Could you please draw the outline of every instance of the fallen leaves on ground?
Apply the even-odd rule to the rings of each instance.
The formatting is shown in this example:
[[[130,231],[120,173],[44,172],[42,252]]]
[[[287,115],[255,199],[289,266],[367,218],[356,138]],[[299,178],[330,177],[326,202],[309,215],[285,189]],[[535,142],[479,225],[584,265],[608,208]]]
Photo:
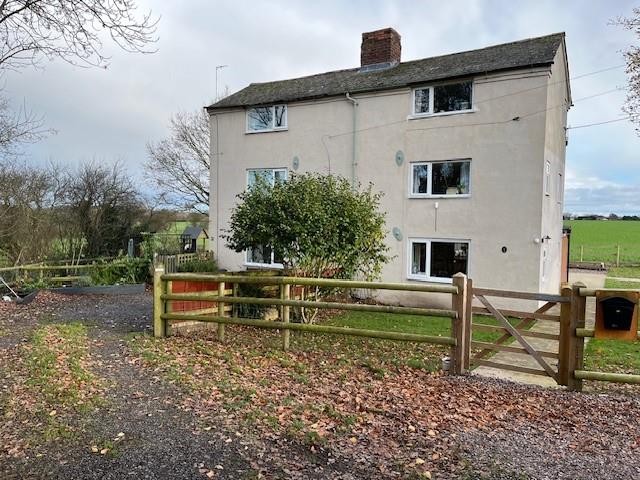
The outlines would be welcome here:
[[[195,411],[204,418],[214,417],[226,419],[231,427],[243,429],[247,434],[276,441],[294,438],[315,454],[323,453],[351,462],[354,468],[376,466],[382,477],[398,475],[430,475],[434,472],[456,472],[470,467],[460,456],[460,437],[468,432],[480,432],[488,438],[496,431],[516,431],[524,425],[553,441],[560,439],[579,448],[592,447],[607,449],[611,439],[605,435],[594,435],[594,428],[605,419],[607,428],[614,432],[625,430],[625,438],[638,438],[640,408],[637,399],[614,399],[574,394],[475,378],[449,377],[419,369],[385,363],[366,365],[341,351],[338,341],[331,350],[297,351],[295,345],[289,354],[273,349],[267,332],[239,327],[227,330],[228,343],[220,344],[211,333],[157,340],[145,336],[133,339],[133,348],[139,355],[136,361],[188,389],[190,394],[183,399],[184,408]]]
[[[48,324],[36,328],[31,334],[28,343],[0,350],[0,366],[6,388],[0,400],[3,420],[0,424],[0,442],[3,453],[13,457],[24,457],[31,450],[49,442],[72,437],[80,428],[77,424],[77,415],[92,410],[100,399],[103,385],[91,372],[86,327],[78,324]]]

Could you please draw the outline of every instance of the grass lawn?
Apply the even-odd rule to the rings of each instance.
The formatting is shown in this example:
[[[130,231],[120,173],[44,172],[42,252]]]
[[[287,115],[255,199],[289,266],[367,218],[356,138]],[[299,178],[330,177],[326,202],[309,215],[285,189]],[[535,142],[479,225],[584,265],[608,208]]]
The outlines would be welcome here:
[[[615,262],[617,245],[621,245],[621,262],[635,262],[640,263],[640,221],[608,221],[586,220],[576,220],[572,221],[565,221],[565,225],[572,227],[570,261],[580,261],[580,246],[584,247],[583,261]]]
[[[613,267],[608,270],[608,276],[614,277],[637,278],[640,282],[640,267]]]
[[[13,358],[0,358],[8,369],[3,371],[0,367],[0,378],[12,380],[12,386],[0,394],[0,410],[4,416],[0,426],[0,436],[8,447],[18,452],[27,449],[31,454],[50,443],[76,438],[84,433],[80,420],[102,403],[105,384],[91,372],[88,345],[87,327],[79,324],[47,324],[37,328]]]
[[[440,336],[449,336],[451,332],[451,319],[444,317],[425,317],[421,316],[365,312],[347,311],[331,319],[327,323],[332,325],[366,329]],[[488,332],[473,332],[473,339],[477,341],[490,342],[494,341],[503,334],[499,332],[494,333]],[[489,325],[499,325],[498,321],[491,317],[475,315],[474,322]],[[519,320],[512,320],[513,325]]]
[[[181,235],[186,227],[194,225],[194,222],[186,221],[174,221],[169,224],[161,233],[170,234]],[[195,224],[204,226],[203,222],[196,222]]]
[[[631,288],[640,289],[640,267],[612,267],[607,273],[607,278],[604,283],[605,288]],[[608,277],[637,278],[638,282],[622,280],[618,280]]]
[[[396,341],[380,340],[338,335],[310,334],[292,334],[294,348],[306,351],[340,351],[357,359],[363,365],[379,365],[375,368],[385,369],[385,365],[395,367],[406,365],[413,368],[420,368],[433,371],[441,368],[441,358],[449,354],[449,348],[445,346]],[[347,311],[323,321],[324,324],[353,328],[428,335],[445,337],[451,335],[451,319],[444,317],[422,316],[366,312]],[[473,341],[492,342],[502,336],[502,332],[481,332],[477,331],[472,334]],[[499,325],[498,320],[484,316],[474,316],[474,322],[490,325]],[[520,319],[511,319],[512,324],[518,323]]]
[[[591,339],[588,343],[585,350],[585,369],[590,370],[607,372],[640,374],[640,341],[630,342],[615,340]],[[616,280],[612,278],[605,279],[605,288],[632,289],[640,289],[640,267],[616,267],[608,269],[608,277],[638,278],[638,282]]]
[[[640,289],[640,278],[638,282],[624,281],[617,280],[609,278],[605,279],[605,288],[628,289]]]
[[[605,281],[605,288],[637,289],[640,289],[640,267],[615,267],[609,269],[607,275],[609,277],[616,277],[638,279],[638,282],[630,281],[617,280],[613,278],[607,278]]]
[[[587,345],[585,353],[585,369],[590,370],[607,372],[640,374],[640,341],[629,342],[616,340],[611,340],[591,339]]]

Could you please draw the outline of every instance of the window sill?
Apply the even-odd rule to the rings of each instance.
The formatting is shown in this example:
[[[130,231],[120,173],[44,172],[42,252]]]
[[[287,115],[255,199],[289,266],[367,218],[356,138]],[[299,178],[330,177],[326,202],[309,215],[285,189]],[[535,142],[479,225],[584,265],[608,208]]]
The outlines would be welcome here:
[[[284,131],[288,131],[288,127],[284,127],[286,128],[282,128],[270,129],[266,130],[252,131],[246,130],[245,133],[247,135],[257,134],[266,133],[280,132]]]
[[[455,115],[473,113],[477,112],[479,110],[475,109],[461,110],[454,111],[435,113],[413,114],[407,115],[407,120],[414,120],[428,118]]]
[[[245,261],[244,266],[248,268],[263,269],[282,269],[284,268],[283,264],[274,263],[274,264],[255,263],[251,262],[246,262]]]
[[[450,278],[432,277],[428,277],[413,275],[408,275],[407,278],[408,280],[417,281],[428,283],[437,283],[452,284],[453,280]]]
[[[410,199],[451,199],[466,198],[470,198],[472,194],[464,194],[448,195],[444,194],[440,195],[416,194],[411,194],[407,197]]]

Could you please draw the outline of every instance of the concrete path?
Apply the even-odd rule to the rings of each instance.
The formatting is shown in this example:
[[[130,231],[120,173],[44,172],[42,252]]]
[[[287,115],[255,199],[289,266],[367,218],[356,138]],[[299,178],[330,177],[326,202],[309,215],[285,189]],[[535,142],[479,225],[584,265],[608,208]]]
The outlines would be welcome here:
[[[551,377],[510,371],[482,366],[474,369],[473,374],[510,380],[515,382],[552,387],[557,387],[556,382]],[[506,352],[499,352],[489,359],[495,362],[542,370],[542,368],[532,356],[525,354]],[[571,270],[569,277],[570,283],[581,282],[590,288],[603,288],[607,272],[598,272],[579,270]],[[553,340],[526,337],[527,342],[538,351],[558,353],[558,340]],[[530,330],[536,332],[559,334],[559,323],[541,320],[536,323]],[[592,327],[595,320],[595,298],[587,298],[586,321],[587,327]],[[558,360],[551,358],[545,358],[546,362],[556,371]],[[548,312],[554,314],[559,314],[559,307],[557,306]],[[519,348],[520,344],[516,341],[511,344]]]

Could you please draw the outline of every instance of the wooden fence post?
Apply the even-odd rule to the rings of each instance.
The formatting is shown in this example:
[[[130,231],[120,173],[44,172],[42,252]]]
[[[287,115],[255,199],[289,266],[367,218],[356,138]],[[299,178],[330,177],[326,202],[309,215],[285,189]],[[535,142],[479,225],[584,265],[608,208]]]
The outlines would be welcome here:
[[[282,333],[282,347],[285,352],[289,350],[290,342],[290,330],[287,328],[283,328]],[[282,322],[286,324],[290,323],[290,306],[286,305],[282,305]],[[282,285],[281,284],[282,300],[289,300],[290,296],[291,284],[286,284]]]
[[[584,250],[584,245],[581,245],[580,248],[580,262],[583,262]]]
[[[217,328],[217,334],[219,342],[224,342],[225,338],[225,324],[221,323],[218,323]],[[219,282],[218,287],[218,296],[222,298],[225,294],[225,282]],[[225,303],[219,300],[218,305],[218,317],[224,317],[224,311]]]
[[[473,318],[472,314],[473,294],[473,280],[468,277],[466,285],[466,302],[465,319],[463,327],[464,345],[464,362],[463,366],[465,372],[470,369],[470,355],[472,336],[472,330]]]
[[[572,346],[572,353],[569,359],[569,367],[567,388],[572,391],[582,391],[583,385],[583,380],[575,378],[574,372],[577,370],[582,370],[584,365],[584,337],[578,337],[575,331],[579,328],[585,328],[586,316],[586,297],[580,295],[580,289],[587,286],[583,283],[579,282],[572,285],[571,320],[571,334],[573,339]]]
[[[236,318],[237,316],[238,318],[238,305],[240,304],[233,303],[232,306],[232,317]],[[238,284],[233,282],[232,287],[233,292],[231,296],[236,297],[238,296]]]
[[[559,347],[558,374],[557,383],[560,385],[568,385],[569,379],[569,373],[570,359],[572,354],[571,350],[575,347],[572,339],[576,334],[571,332],[571,319],[573,308],[573,290],[568,284],[563,284],[561,288],[561,295],[571,299],[569,303],[562,303],[560,309],[560,330]]]
[[[616,267],[619,267],[620,265],[620,245],[617,245],[616,260]]]
[[[464,373],[465,351],[470,345],[465,345],[465,329],[466,317],[467,295],[467,276],[461,273],[458,273],[453,276],[453,285],[458,288],[458,294],[452,294],[452,310],[456,311],[456,317],[452,319],[451,332],[451,336],[456,339],[456,345],[451,347],[451,373],[456,374]]]
[[[166,309],[166,302],[160,297],[165,293],[166,285],[162,278],[164,274],[164,265],[158,265],[154,267],[153,288],[153,313],[154,337],[158,338],[162,338],[166,336],[166,321],[161,318],[161,315],[165,313]]]

